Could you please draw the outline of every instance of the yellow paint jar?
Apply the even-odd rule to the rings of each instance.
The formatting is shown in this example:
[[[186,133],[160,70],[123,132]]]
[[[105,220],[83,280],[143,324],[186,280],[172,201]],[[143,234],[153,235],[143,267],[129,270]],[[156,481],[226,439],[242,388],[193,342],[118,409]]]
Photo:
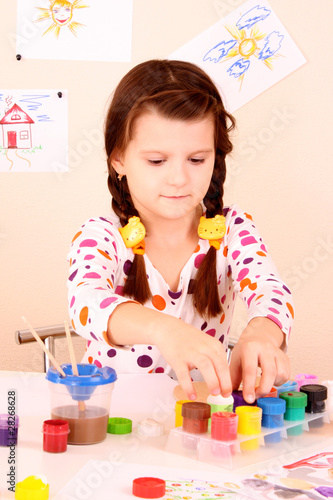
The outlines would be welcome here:
[[[238,433],[242,435],[256,435],[261,433],[261,427],[262,409],[258,407],[254,406],[238,406],[235,411],[238,416]],[[256,450],[259,446],[259,441],[257,438],[241,442],[241,449],[244,451]]]
[[[182,410],[182,405],[187,402],[193,402],[189,400],[178,400],[175,405],[175,427],[182,427],[183,423]]]

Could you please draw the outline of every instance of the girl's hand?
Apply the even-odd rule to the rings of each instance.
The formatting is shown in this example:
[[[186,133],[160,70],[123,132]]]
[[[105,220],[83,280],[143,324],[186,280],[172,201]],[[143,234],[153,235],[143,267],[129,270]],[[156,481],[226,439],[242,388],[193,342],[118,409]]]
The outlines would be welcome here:
[[[174,369],[180,384],[189,399],[196,399],[196,395],[189,371],[194,368],[199,369],[207,385],[209,392],[214,395],[221,394],[226,397],[230,395],[232,391],[232,385],[225,350],[222,343],[218,340],[200,331],[194,327],[185,323],[181,322],[178,328],[168,332],[168,335],[163,334],[155,336],[155,342],[161,353],[170,366]]]
[[[232,352],[230,367],[230,372],[234,390],[237,390],[242,380],[243,382],[243,397],[249,403],[253,403],[256,397],[261,397],[269,393],[273,385],[281,385],[289,379],[290,375],[290,366],[289,359],[280,347],[283,343],[284,339],[284,334],[276,324],[267,318],[254,318],[247,326],[238,341]],[[258,367],[260,367],[262,372],[261,378],[259,386],[255,388]]]

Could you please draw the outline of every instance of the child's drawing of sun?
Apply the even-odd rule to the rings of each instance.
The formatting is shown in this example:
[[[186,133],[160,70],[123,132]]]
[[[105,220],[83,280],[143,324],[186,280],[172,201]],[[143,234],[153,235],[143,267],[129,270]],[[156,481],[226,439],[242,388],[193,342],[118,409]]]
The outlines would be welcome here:
[[[77,37],[77,29],[84,25],[73,20],[74,12],[75,9],[90,7],[82,3],[83,0],[76,0],[72,1],[64,0],[49,0],[50,4],[50,8],[36,7],[40,12],[35,22],[50,20],[52,21],[52,23],[43,34],[43,36],[47,33],[54,33],[57,39],[59,36],[61,28],[67,26],[70,31]]]

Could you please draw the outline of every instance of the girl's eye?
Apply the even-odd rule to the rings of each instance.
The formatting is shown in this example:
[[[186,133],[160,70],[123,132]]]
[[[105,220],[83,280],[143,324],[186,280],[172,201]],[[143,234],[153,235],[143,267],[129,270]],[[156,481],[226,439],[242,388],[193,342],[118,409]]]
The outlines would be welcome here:
[[[148,161],[151,165],[156,166],[162,165],[163,164],[165,160],[163,159],[149,159]]]
[[[204,163],[205,159],[203,158],[190,158],[190,162],[193,164],[200,164]]]

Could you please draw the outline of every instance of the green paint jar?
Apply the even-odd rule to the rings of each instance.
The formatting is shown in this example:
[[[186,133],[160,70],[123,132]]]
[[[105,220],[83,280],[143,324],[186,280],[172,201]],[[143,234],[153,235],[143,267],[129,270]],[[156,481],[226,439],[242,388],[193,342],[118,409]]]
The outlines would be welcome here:
[[[305,408],[307,405],[307,396],[305,393],[294,391],[283,392],[278,396],[286,401],[286,411],[284,415],[284,419],[290,421],[295,421],[304,420],[305,416]]]

